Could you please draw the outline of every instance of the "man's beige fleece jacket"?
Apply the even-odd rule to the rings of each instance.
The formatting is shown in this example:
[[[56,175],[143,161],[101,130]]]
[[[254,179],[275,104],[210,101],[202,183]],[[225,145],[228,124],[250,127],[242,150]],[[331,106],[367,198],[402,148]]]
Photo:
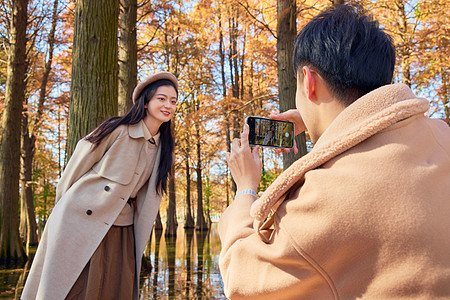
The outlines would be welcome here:
[[[406,85],[395,84],[382,87],[360,98],[341,113],[319,139],[311,152],[297,161],[278,178],[256,202],[251,196],[243,196],[234,201],[222,216],[219,226],[222,249],[220,257],[220,267],[226,294],[230,299],[424,299],[450,298],[450,128],[442,121],[429,119],[423,115],[429,108],[428,100],[416,98]],[[263,224],[271,209],[275,212],[271,218]]]

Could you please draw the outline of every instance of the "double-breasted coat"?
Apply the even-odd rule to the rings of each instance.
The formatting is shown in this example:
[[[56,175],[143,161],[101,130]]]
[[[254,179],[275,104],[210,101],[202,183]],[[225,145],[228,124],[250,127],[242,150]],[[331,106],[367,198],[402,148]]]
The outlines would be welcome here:
[[[140,161],[145,161],[144,145],[149,142],[145,139],[141,122],[134,125],[121,125],[104,139],[94,151],[93,144],[83,139],[79,141],[57,187],[55,205],[46,225],[21,297],[23,299],[64,299],[98,246],[126,204],[144,168]],[[134,225],[136,260],[136,278],[133,298],[138,299],[139,276],[142,256],[146,246],[160,205],[161,195],[157,193],[156,186],[161,148],[159,145],[153,170],[148,181],[138,192],[135,204]]]

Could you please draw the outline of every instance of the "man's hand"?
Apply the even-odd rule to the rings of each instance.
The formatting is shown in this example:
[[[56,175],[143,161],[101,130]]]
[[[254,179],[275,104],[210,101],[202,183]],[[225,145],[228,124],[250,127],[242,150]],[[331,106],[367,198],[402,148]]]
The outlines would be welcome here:
[[[231,149],[231,153],[227,152],[226,156],[231,173],[236,183],[238,192],[247,189],[251,189],[256,191],[260,181],[262,172],[262,164],[259,155],[259,146],[257,146],[251,151],[248,140],[249,128],[247,124],[245,124],[240,139],[236,138],[232,140]]]
[[[300,114],[298,110],[296,109],[291,109],[280,114],[270,115],[270,118],[275,119],[273,120],[289,121],[294,123],[295,127],[294,137],[306,130],[306,127]],[[285,153],[290,152],[290,149],[277,149],[275,150],[279,153],[283,152]],[[296,154],[298,153],[298,149],[294,138],[294,153]]]

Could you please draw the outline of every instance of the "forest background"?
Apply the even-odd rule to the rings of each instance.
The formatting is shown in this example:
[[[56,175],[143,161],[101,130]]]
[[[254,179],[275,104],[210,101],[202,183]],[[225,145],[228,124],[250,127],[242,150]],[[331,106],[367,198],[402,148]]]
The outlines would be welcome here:
[[[179,1],[175,0],[76,0],[0,0],[0,110],[2,121],[0,130],[1,146],[0,171],[0,266],[23,262],[28,246],[36,246],[54,203],[56,185],[77,141],[108,117],[126,112],[131,105],[131,94],[138,81],[157,71],[169,71],[177,76],[180,84],[178,109],[174,119],[175,155],[174,176],[170,178],[168,195],[164,197],[155,227],[160,229],[165,222],[165,235],[174,235],[178,224],[204,231],[216,220],[232,200],[236,188],[230,176],[224,154],[229,148],[230,140],[239,135],[245,117],[250,115],[267,116],[272,113],[294,108],[295,80],[291,62],[293,40],[300,29],[323,8],[343,1],[307,0],[218,0]],[[357,3],[372,13],[395,43],[397,58],[394,82],[402,82],[410,86],[415,93],[432,101],[428,116],[443,119],[450,125],[450,84],[449,79],[450,2],[446,0],[413,1],[405,0],[364,0]],[[282,156],[271,150],[261,150],[264,172],[259,190],[263,191],[283,170],[299,157],[291,154]],[[307,133],[297,138],[301,156],[311,147]]]

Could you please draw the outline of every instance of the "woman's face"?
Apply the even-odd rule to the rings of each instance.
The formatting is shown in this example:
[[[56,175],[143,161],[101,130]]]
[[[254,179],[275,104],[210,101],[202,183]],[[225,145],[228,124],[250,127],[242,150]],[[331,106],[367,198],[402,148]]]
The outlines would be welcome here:
[[[161,124],[170,120],[174,114],[176,110],[177,98],[177,93],[174,87],[168,85],[158,87],[154,95],[145,106],[146,112],[146,119],[151,119],[152,123],[155,122]]]

